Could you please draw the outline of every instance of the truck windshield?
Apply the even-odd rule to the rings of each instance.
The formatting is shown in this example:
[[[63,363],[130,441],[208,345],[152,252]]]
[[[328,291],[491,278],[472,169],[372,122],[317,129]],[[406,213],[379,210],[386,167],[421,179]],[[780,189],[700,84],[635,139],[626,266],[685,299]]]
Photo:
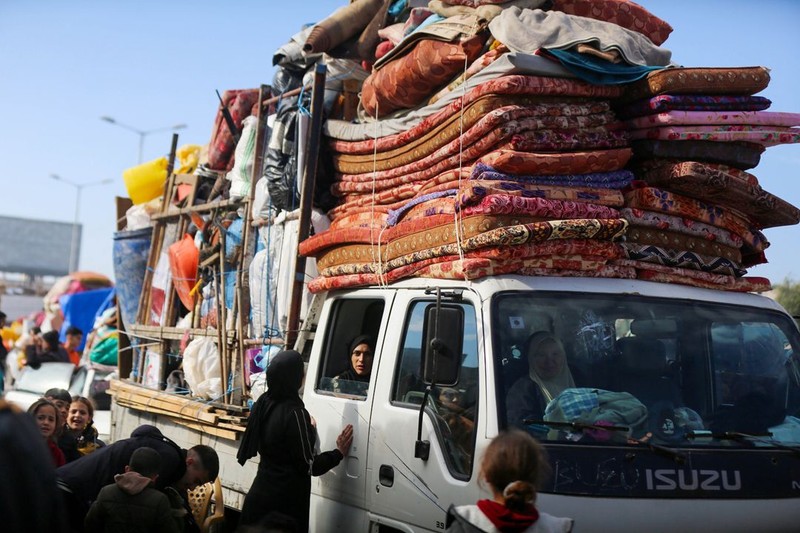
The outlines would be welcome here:
[[[579,295],[572,293],[513,293],[496,295],[492,305],[493,348],[501,426],[524,428],[542,441],[637,444],[641,442],[671,446],[800,446],[800,340],[796,325],[785,315],[766,309],[684,300],[657,299],[628,295]]]

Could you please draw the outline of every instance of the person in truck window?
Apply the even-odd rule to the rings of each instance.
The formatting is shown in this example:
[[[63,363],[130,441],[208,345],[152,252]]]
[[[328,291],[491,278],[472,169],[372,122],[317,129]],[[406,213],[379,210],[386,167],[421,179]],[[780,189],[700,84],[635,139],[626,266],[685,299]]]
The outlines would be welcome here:
[[[479,500],[476,505],[451,506],[448,511],[446,523],[447,531],[453,533],[479,531],[493,533],[517,532],[522,533],[567,533],[572,531],[574,521],[569,518],[555,517],[536,510],[535,503],[537,490],[547,469],[547,463],[543,447],[531,436],[519,430],[511,430],[495,437],[484,452],[480,470],[480,483],[487,485],[493,498]]]
[[[506,403],[507,407],[507,419],[509,426],[526,427],[525,420],[541,420],[548,403],[565,389],[577,387],[572,372],[567,362],[566,352],[560,340],[548,331],[540,331],[533,334],[527,339],[525,344],[528,361],[528,375],[517,380],[507,393]]]
[[[237,460],[242,465],[257,453],[260,457],[257,474],[243,504],[239,526],[253,526],[271,512],[276,511],[290,516],[295,522],[299,533],[308,531],[310,506],[311,476],[320,476],[337,466],[348,453],[353,439],[353,427],[347,424],[337,438],[335,449],[315,454],[317,435],[315,426],[299,395],[299,390],[304,382],[304,365],[301,354],[293,350],[286,350],[279,353],[270,360],[267,370],[267,389],[254,405],[248,418],[247,426],[237,454]]]
[[[360,335],[351,341],[349,352],[349,365],[348,369],[336,376],[333,381],[334,390],[337,392],[366,396],[366,391],[370,380],[374,355],[373,348],[375,344],[374,340],[368,335]]]

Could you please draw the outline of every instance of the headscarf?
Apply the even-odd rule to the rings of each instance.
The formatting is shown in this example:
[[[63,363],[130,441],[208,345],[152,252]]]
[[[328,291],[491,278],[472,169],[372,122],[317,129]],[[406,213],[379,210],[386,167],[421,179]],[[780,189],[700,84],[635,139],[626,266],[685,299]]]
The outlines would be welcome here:
[[[565,389],[575,387],[575,382],[567,364],[565,355],[564,363],[559,374],[549,379],[544,379],[537,374],[534,365],[529,364],[529,376],[531,380],[538,384],[547,402],[548,403]],[[560,340],[551,333],[547,331],[539,331],[531,335],[526,342],[526,348],[525,353],[528,358],[532,352],[536,353],[544,342],[551,341],[558,345],[562,353],[566,354]]]
[[[374,339],[368,335],[359,335],[351,341],[349,345],[348,358],[348,364],[349,362],[348,370],[339,375],[341,378],[353,381],[369,381],[371,373],[363,376],[356,373],[352,363],[352,355],[357,346],[363,344],[367,344],[374,353],[375,345]]]
[[[296,401],[301,407],[303,403],[299,396],[299,391],[304,375],[304,365],[301,354],[294,350],[286,350],[278,353],[275,357],[271,358],[266,372],[267,386],[266,392],[261,395],[251,410],[246,429],[237,454],[237,460],[242,465],[257,453],[261,431],[274,406],[285,401]]]

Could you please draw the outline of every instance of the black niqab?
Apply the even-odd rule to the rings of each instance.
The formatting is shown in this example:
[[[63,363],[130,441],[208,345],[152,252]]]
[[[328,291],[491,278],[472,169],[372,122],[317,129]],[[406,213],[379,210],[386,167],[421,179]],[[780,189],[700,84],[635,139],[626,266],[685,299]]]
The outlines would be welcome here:
[[[274,406],[284,401],[296,401],[302,406],[302,401],[299,396],[299,391],[304,375],[304,365],[301,354],[294,350],[286,350],[280,352],[270,360],[267,369],[267,391],[260,397],[251,410],[246,429],[237,454],[237,460],[242,466],[250,458],[255,456],[258,450],[259,437],[263,426]]]

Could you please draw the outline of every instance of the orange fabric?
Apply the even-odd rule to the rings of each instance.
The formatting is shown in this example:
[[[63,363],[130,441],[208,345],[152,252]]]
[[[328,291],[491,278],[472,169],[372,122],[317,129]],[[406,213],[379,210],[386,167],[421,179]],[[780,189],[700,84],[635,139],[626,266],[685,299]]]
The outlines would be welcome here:
[[[69,356],[70,362],[72,362],[76,367],[80,364],[81,357],[81,353],[76,350],[69,350],[65,344],[64,347],[67,352]]]
[[[191,235],[185,234],[181,240],[171,245],[168,250],[170,268],[172,275],[172,281],[179,298],[184,306],[189,310],[193,310],[194,306],[194,296],[191,291],[195,284],[199,260],[199,252],[194,243],[194,240]]]

